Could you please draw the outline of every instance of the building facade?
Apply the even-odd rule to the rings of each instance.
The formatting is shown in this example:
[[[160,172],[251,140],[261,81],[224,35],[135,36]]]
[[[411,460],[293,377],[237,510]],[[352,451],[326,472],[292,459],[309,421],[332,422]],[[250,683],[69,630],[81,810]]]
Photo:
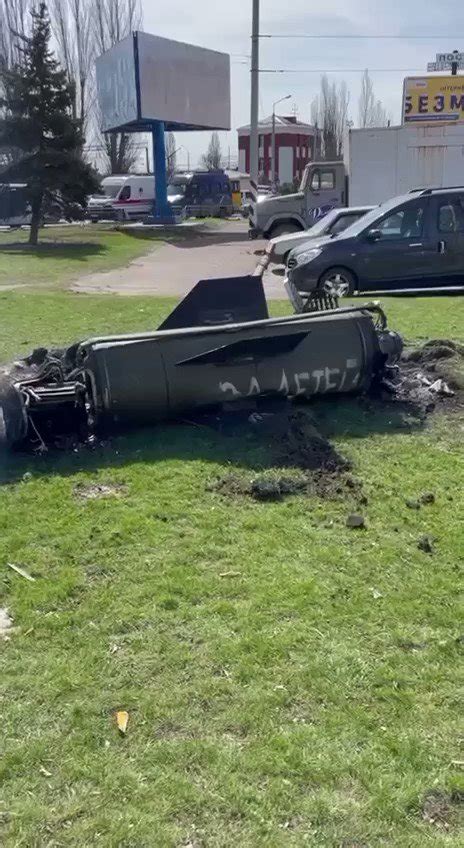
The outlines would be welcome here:
[[[276,174],[280,185],[293,183],[300,180],[306,165],[315,158],[317,154],[319,132],[316,127],[299,121],[296,116],[276,116],[275,121],[276,147]],[[258,126],[259,138],[259,181],[263,183],[270,183],[272,179],[272,116],[260,121]],[[250,173],[250,125],[238,128],[239,171]]]

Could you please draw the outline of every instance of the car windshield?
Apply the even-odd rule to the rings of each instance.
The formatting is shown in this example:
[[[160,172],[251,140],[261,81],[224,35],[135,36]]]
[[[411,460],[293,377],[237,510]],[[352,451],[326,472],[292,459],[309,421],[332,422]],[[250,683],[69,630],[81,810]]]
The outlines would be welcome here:
[[[173,181],[168,185],[167,190],[167,195],[173,197],[173,196],[184,195],[186,190],[186,185],[187,185],[186,181]]]
[[[122,181],[120,182],[113,182],[102,185],[102,189],[105,196],[115,198],[125,183]]]
[[[325,233],[327,229],[340,214],[340,210],[332,210],[322,218],[314,225],[308,230],[308,235],[312,236],[316,236],[321,235]]]
[[[396,197],[376,207],[345,229],[341,235],[342,238],[348,238],[357,236],[366,230],[373,228],[376,223],[389,211],[394,209],[413,197],[411,194]]]

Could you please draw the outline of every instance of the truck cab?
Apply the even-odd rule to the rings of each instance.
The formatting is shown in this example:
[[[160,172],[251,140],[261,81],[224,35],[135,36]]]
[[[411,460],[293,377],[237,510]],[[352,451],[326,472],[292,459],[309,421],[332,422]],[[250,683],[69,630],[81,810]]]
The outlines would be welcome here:
[[[305,169],[298,192],[290,194],[264,198],[253,206],[250,216],[250,238],[260,237],[273,238],[278,236],[307,229],[312,226],[332,209],[346,205],[347,197],[345,166],[341,160],[332,162],[316,162],[308,164]]]

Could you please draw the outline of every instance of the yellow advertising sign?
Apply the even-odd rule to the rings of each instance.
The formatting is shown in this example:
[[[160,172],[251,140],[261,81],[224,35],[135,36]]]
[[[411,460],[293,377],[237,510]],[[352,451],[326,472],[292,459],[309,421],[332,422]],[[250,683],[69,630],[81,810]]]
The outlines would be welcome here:
[[[403,123],[458,122],[464,122],[464,76],[426,76],[422,77],[409,77],[404,80],[403,115]]]

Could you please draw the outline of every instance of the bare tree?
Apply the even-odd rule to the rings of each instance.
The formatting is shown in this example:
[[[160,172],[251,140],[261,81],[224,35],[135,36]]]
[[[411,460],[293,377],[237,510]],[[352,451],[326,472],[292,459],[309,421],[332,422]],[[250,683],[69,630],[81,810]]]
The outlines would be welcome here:
[[[0,0],[0,61],[3,66],[9,68],[21,62],[21,53],[19,49],[19,40],[16,34],[24,35],[28,35],[30,31],[30,24],[31,18],[29,12],[32,4],[30,0]]]
[[[0,0],[0,70],[10,70],[16,65],[22,65],[24,56],[21,48],[24,43],[22,37],[31,35],[31,19],[30,11],[32,0]],[[13,145],[9,147],[4,147],[0,157],[0,166],[5,167],[10,165],[21,156],[20,150]],[[0,114],[5,113],[2,108]],[[2,90],[2,94],[6,93]]]
[[[73,87],[73,117],[80,120],[83,130],[92,137],[92,149],[100,150],[103,170],[113,173],[125,173],[130,171],[138,157],[136,144],[130,134],[101,134],[101,118],[96,96],[95,71],[95,57],[107,50],[142,24],[141,0],[48,0],[53,33],[60,61]],[[21,54],[18,50],[18,40],[13,33],[28,33],[31,7],[35,5],[35,0],[0,0],[0,64],[9,67],[21,61]]]
[[[109,49],[133,31],[140,28],[142,24],[142,14],[140,0],[93,0],[92,5],[93,9],[92,24],[96,42],[96,51],[98,55]],[[102,144],[106,160],[104,168],[111,173],[126,173],[130,171],[138,157],[137,148],[130,134],[122,133],[108,133],[103,135],[97,130],[97,134]]]
[[[205,168],[210,171],[221,169],[222,157],[222,152],[218,133],[213,131],[207,151],[201,158],[202,163]]]
[[[361,86],[361,91],[358,104],[358,110],[359,126],[363,128],[368,127],[376,127],[387,126],[389,121],[388,115],[380,100],[376,100],[374,92],[373,83],[368,70],[366,69],[363,74]]]
[[[311,118],[314,125],[319,128],[321,135],[321,154],[327,161],[341,158],[343,154],[343,146],[348,116],[349,94],[345,81],[338,85],[334,82],[330,82],[327,76],[323,74],[321,81],[320,94],[313,101],[311,105]]]
[[[73,117],[79,120],[84,128],[89,118],[95,104],[89,90],[94,88],[94,63],[96,52],[96,41],[92,13],[92,0],[51,0],[50,9],[54,36],[58,46],[59,58],[74,88]]]
[[[21,60],[21,53],[19,49],[19,41],[15,34],[28,35],[30,31],[30,17],[29,12],[31,4],[30,0],[0,0],[0,60],[3,66],[9,68],[15,64],[19,64]]]
[[[174,175],[176,170],[177,149],[176,151],[176,140],[174,135],[171,131],[166,134],[166,167],[168,180],[169,182]]]

